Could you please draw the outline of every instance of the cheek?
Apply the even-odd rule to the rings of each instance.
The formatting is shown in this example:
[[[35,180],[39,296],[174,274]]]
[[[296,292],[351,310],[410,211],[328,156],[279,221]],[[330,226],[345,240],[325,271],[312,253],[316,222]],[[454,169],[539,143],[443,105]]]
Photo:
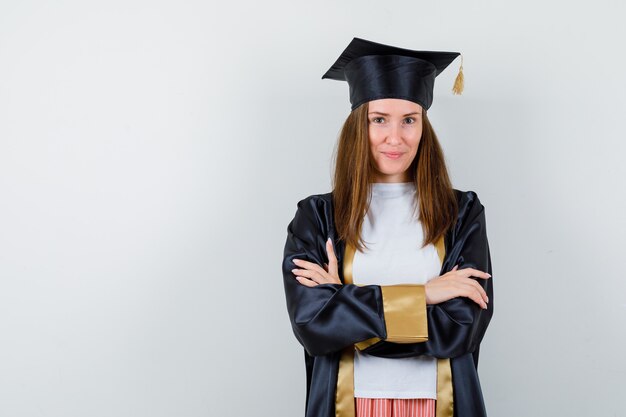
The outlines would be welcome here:
[[[370,126],[368,130],[368,136],[370,144],[372,147],[375,146],[378,141],[376,128],[375,129]]]
[[[370,155],[371,161],[377,169],[381,169],[381,164],[385,164],[384,163],[380,154],[378,151],[378,146],[379,144],[371,140],[370,141]]]
[[[368,136],[370,147],[373,153],[374,152],[375,152],[377,148],[381,143],[382,141],[379,132],[378,132],[374,129],[370,128],[368,132]]]
[[[413,153],[417,153],[418,148],[421,141],[422,132],[422,128],[421,127],[417,129],[416,129],[414,133],[411,138],[411,145]]]

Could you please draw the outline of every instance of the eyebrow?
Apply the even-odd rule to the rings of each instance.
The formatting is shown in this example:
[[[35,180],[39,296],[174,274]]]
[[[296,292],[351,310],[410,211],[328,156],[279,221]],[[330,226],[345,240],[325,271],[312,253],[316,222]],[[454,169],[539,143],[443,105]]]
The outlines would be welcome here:
[[[389,116],[389,114],[375,111],[374,112],[370,112],[369,115],[376,114],[378,114],[384,116]],[[405,117],[415,115],[421,115],[421,113],[417,112],[413,112],[403,115],[403,117]]]

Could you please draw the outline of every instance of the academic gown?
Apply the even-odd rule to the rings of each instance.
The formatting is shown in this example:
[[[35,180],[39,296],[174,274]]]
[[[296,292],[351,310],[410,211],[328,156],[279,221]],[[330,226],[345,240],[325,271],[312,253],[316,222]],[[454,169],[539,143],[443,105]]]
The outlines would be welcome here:
[[[492,279],[475,278],[488,294],[488,308],[484,309],[467,297],[460,296],[438,304],[426,305],[423,285],[357,285],[352,283],[350,254],[355,250],[338,239],[334,224],[332,193],[312,195],[298,202],[295,216],[288,226],[282,266],[287,308],[294,335],[304,348],[306,375],[305,417],[354,417],[353,378],[353,356],[355,347],[370,355],[393,358],[427,355],[438,358],[437,417],[487,417],[477,371],[480,344],[493,314]],[[487,237],[484,207],[474,191],[455,191],[459,209],[457,221],[438,242],[442,275],[458,264],[458,269],[473,268],[493,274]],[[308,287],[298,282],[291,270],[297,267],[291,259],[302,259],[322,265],[328,262],[325,244],[328,237],[332,239],[342,284],[324,284]]]

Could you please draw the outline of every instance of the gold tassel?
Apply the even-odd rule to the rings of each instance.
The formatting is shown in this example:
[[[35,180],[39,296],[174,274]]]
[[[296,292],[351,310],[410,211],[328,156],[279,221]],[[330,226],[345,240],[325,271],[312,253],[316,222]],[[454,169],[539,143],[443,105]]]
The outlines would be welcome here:
[[[453,93],[459,95],[463,92],[464,86],[463,64],[463,57],[461,54],[461,64],[456,78],[452,90]]]

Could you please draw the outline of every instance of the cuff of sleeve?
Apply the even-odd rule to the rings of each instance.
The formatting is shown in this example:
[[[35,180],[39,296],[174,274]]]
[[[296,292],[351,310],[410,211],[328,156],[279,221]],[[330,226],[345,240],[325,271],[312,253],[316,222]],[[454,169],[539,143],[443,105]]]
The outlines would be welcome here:
[[[375,337],[356,343],[355,344],[356,348],[361,351],[365,349],[370,346],[375,344],[382,340],[383,339],[381,339],[377,337]]]
[[[423,285],[392,285],[390,286],[381,286],[383,302],[384,315],[387,334],[386,340],[390,342],[399,343],[410,343],[423,342],[428,340],[427,316],[426,311],[425,288]]]

